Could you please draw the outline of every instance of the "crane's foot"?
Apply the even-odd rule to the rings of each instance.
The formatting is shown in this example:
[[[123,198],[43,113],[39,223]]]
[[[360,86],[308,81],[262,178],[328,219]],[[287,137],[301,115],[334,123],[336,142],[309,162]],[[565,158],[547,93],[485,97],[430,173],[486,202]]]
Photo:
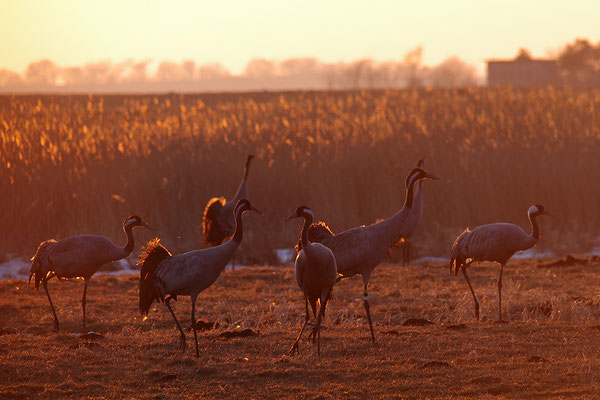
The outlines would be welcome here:
[[[502,319],[500,319],[495,321],[494,320],[494,324],[507,324],[510,322]]]
[[[55,332],[59,332],[60,331],[59,326],[59,322],[60,321],[56,320],[54,322],[54,330]]]

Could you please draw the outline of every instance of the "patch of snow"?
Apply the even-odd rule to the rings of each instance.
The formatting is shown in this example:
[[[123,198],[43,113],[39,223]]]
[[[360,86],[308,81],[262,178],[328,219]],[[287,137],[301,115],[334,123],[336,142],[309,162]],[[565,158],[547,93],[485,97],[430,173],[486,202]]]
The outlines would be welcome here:
[[[107,275],[116,276],[134,274],[139,274],[139,270],[135,267],[135,263],[133,264],[127,259],[119,259],[112,264],[118,268],[113,270],[107,271],[99,271],[96,275]]]
[[[275,252],[278,261],[283,265],[285,265],[291,262],[293,262],[296,255],[296,251],[292,248],[285,248],[283,249],[276,249]]]
[[[540,259],[552,258],[556,257],[556,253],[551,250],[539,251],[533,248],[527,250],[515,253],[512,258],[521,259],[537,258]]]
[[[431,264],[444,263],[448,263],[449,261],[449,257],[440,257],[428,256],[424,256],[413,261],[412,264]]]
[[[31,266],[31,263],[21,258],[15,257],[11,254],[7,254],[7,261],[0,263],[0,279],[27,279],[29,275],[29,271]]]

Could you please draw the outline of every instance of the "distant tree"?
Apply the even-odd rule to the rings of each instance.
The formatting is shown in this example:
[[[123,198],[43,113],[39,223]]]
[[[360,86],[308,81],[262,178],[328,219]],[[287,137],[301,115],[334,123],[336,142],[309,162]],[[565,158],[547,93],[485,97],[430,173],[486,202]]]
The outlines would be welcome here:
[[[273,77],[277,75],[277,68],[276,64],[272,61],[260,58],[258,58],[250,61],[245,68],[244,75],[251,78],[269,78]]]
[[[89,85],[101,85],[116,84],[121,82],[123,78],[123,74],[127,64],[121,64],[116,66],[106,61],[103,62],[91,63],[87,64],[83,67],[83,71],[85,83]]]
[[[196,67],[195,62],[190,60],[185,60],[181,65],[181,76],[183,80],[187,81],[191,81],[195,79]]]
[[[422,74],[422,68],[421,66],[423,50],[422,45],[405,54],[403,63],[404,69],[404,75],[405,85],[408,87],[419,87],[423,85]]]
[[[429,70],[427,74],[427,80],[429,85],[436,87],[462,87],[475,86],[477,83],[477,73],[475,67],[464,62],[456,57],[451,57]]]
[[[228,77],[232,74],[224,67],[221,64],[215,63],[213,64],[208,64],[198,67],[196,75],[198,79],[203,80],[207,80]]]
[[[161,62],[155,73],[155,80],[159,82],[172,82],[179,81],[183,80],[183,77],[180,65],[173,62],[165,61]]]
[[[314,58],[292,58],[279,63],[278,70],[282,76],[290,76],[307,75],[321,72],[323,68],[322,64],[318,60]]]
[[[530,60],[533,58],[529,50],[528,50],[524,48],[520,48],[515,58],[515,60],[519,61]]]
[[[21,85],[23,82],[23,78],[19,74],[9,70],[5,69],[0,69],[0,88],[8,87],[10,86]]]
[[[578,85],[589,85],[596,86],[600,85],[600,42],[595,46],[586,39],[577,39],[572,43],[567,45],[560,51],[558,59],[559,66],[565,79],[569,84]]]
[[[58,75],[58,69],[52,61],[46,59],[36,62],[30,63],[26,69],[25,74],[25,79],[28,84],[38,86],[54,86],[56,83]]]

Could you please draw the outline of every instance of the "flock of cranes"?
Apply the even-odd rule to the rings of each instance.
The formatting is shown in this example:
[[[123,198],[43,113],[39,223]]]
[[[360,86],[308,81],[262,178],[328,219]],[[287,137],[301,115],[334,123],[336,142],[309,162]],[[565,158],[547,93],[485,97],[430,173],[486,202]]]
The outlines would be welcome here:
[[[300,332],[290,351],[290,355],[299,352],[299,342],[310,319],[309,304],[316,322],[309,336],[317,345],[317,354],[320,354],[320,327],[335,284],[340,280],[361,274],[363,285],[363,302],[369,325],[371,341],[376,342],[368,298],[368,286],[373,270],[389,253],[390,247],[401,241],[405,245],[404,262],[408,262],[409,252],[408,247],[409,239],[423,213],[422,181],[426,179],[439,179],[424,170],[424,160],[419,160],[417,167],[411,170],[405,181],[406,193],[403,205],[394,215],[370,225],[356,227],[334,234],[323,221],[314,223],[314,211],[306,206],[299,206],[285,221],[303,217],[304,223],[296,246],[295,275],[297,283],[305,298],[306,316]],[[191,296],[191,323],[194,334],[196,356],[199,356],[195,314],[195,304],[199,293],[212,285],[230,262],[243,237],[243,214],[249,210],[263,215],[247,198],[247,178],[253,155],[246,158],[243,176],[236,193],[229,202],[222,197],[212,198],[205,207],[203,218],[203,232],[205,241],[210,247],[173,256],[156,238],[145,246],[138,262],[140,268],[139,289],[139,309],[142,315],[147,315],[154,301],[163,302],[172,315],[180,334],[180,349],[186,349],[186,336],[170,304],[178,296]],[[59,331],[59,322],[46,282],[56,276],[59,280],[82,277],[85,282],[82,300],[83,328],[86,332],[86,296],[88,281],[103,264],[127,257],[134,248],[133,227],[145,227],[151,229],[140,217],[133,215],[122,223],[128,242],[121,248],[106,237],[95,235],[78,235],[59,240],[50,239],[41,243],[32,259],[29,282],[33,279],[37,291],[41,282],[46,293],[54,319],[54,329]],[[505,223],[483,225],[472,230],[466,229],[455,241],[451,250],[450,270],[456,276],[461,269],[473,297],[475,306],[475,316],[479,321],[479,303],[467,274],[467,268],[472,262],[492,261],[500,263],[500,274],[498,282],[498,321],[502,321],[501,298],[503,267],[515,252],[534,247],[540,237],[536,217],[549,214],[543,206],[535,204],[527,210],[533,232],[529,235],[517,225]]]

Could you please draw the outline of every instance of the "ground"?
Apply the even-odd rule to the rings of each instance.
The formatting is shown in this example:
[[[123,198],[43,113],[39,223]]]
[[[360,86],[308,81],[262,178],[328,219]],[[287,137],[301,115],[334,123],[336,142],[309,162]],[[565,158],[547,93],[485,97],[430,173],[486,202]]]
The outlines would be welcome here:
[[[313,344],[301,340],[299,356],[287,355],[303,321],[304,302],[294,280],[292,268],[250,268],[224,272],[215,284],[198,297],[197,320],[219,323],[217,327],[199,332],[200,358],[195,358],[193,334],[187,330],[187,349],[180,351],[175,323],[164,305],[155,303],[146,321],[137,312],[138,276],[94,276],[90,282],[88,293],[88,327],[100,335],[78,336],[82,328],[80,300],[83,281],[52,282],[48,283],[61,323],[61,331],[55,334],[46,295],[18,280],[0,281],[0,398],[283,398],[320,399],[337,398],[364,399],[381,398],[414,399],[434,398],[455,399],[465,398],[496,399],[600,398],[600,273],[600,262],[573,259],[545,266],[533,260],[511,261],[505,270],[503,300],[505,324],[493,323],[497,315],[497,264],[484,264],[470,268],[470,276],[480,300],[482,321],[474,321],[472,298],[462,277],[451,278],[447,265],[379,266],[372,275],[370,298],[377,343],[371,344],[362,301],[362,282],[359,277],[341,281],[335,288],[321,336],[321,358]],[[182,325],[189,328],[190,298],[181,298],[172,305]],[[239,333],[249,328],[249,337],[224,338],[227,332]]]

